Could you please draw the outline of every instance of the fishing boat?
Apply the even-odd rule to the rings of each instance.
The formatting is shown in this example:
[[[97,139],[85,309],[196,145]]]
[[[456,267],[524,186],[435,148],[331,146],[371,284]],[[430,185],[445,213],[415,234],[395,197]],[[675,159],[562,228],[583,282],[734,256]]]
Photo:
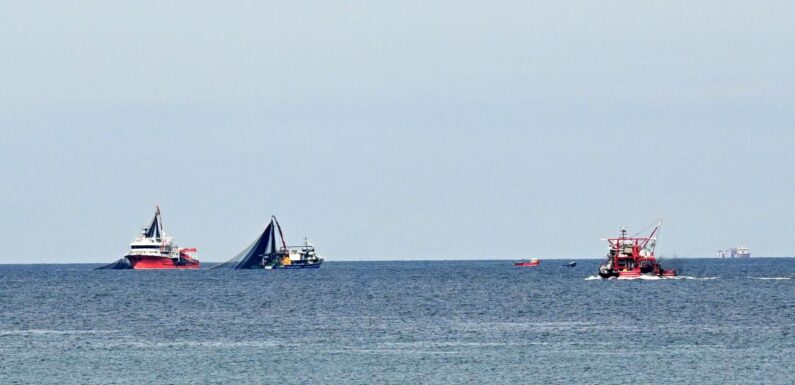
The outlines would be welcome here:
[[[627,236],[627,229],[621,228],[618,238],[608,238],[609,250],[607,257],[607,261],[600,266],[598,272],[602,278],[634,278],[645,276],[671,277],[676,276],[676,270],[664,270],[656,259],[654,253],[658,234],[662,224],[661,219],[654,227],[651,233],[646,237],[635,237]]]
[[[285,247],[280,249],[280,256],[263,262],[263,269],[289,269],[318,268],[324,260],[317,256],[313,245],[305,237],[303,246]]]
[[[119,260],[108,265],[100,267],[99,269],[137,269],[141,270],[158,269],[196,269],[200,268],[200,261],[196,258],[197,248],[179,248],[172,238],[165,233],[159,207],[158,206],[150,225],[143,228],[141,234],[131,242],[129,252]]]
[[[281,227],[275,216],[272,216],[268,225],[258,238],[250,245],[238,254],[227,261],[212,268],[247,269],[294,269],[319,268],[324,259],[316,255],[314,246],[305,238],[304,246],[287,246]],[[277,232],[281,243],[277,244]]]
[[[530,267],[537,266],[540,264],[541,260],[537,258],[534,258],[528,261],[522,261],[514,263],[514,266],[525,267]]]

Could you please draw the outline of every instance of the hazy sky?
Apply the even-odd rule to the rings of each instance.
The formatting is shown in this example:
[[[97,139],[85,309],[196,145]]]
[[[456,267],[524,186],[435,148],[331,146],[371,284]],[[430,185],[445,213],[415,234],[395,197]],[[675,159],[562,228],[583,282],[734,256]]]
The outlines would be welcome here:
[[[0,1],[0,263],[71,262],[110,262],[121,256],[160,203],[166,228],[181,246],[196,246],[203,261],[220,261],[237,253],[262,231],[272,213],[278,217],[291,244],[308,235],[329,260],[509,258],[522,257],[602,257],[607,249],[602,239],[625,225],[635,230],[665,218],[657,253],[713,257],[715,250],[743,244],[760,256],[795,255],[795,2],[711,1],[541,1],[248,2],[106,1]]]

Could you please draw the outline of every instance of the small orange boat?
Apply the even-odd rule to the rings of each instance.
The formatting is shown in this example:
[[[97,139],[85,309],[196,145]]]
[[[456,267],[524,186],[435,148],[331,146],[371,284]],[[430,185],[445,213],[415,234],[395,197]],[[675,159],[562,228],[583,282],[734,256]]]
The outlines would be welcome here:
[[[531,267],[539,265],[541,261],[537,258],[534,258],[529,261],[525,261],[519,262],[514,263],[514,266],[527,267]]]

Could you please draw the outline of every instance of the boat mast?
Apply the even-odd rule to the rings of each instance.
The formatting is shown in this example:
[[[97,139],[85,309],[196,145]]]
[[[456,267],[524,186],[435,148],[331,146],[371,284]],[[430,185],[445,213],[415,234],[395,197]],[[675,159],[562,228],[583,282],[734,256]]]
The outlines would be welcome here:
[[[156,211],[155,215],[156,219],[156,228],[157,226],[156,232],[157,238],[155,238],[161,242],[160,249],[163,253],[166,249],[166,239],[164,231],[164,228],[160,211],[159,205],[156,205]]]
[[[159,229],[159,233],[161,234],[162,237],[163,227],[162,219],[161,215],[159,205],[156,205],[156,215]]]
[[[278,221],[275,216],[272,216],[272,219],[276,224],[280,237],[284,251],[289,253],[285,240],[283,232]]]

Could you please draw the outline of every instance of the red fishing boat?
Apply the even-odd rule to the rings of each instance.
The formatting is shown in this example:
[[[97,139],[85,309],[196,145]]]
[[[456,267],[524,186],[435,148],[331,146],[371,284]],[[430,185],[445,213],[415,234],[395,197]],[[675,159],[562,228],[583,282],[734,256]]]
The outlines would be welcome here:
[[[130,251],[122,258],[116,262],[99,268],[100,269],[197,269],[201,266],[196,256],[197,248],[179,248],[171,237],[165,233],[163,226],[159,207],[157,207],[154,217],[149,226],[143,228],[141,235],[130,244]]]
[[[537,266],[542,262],[538,258],[534,258],[528,261],[523,261],[514,263],[514,266],[526,267],[530,267]]]
[[[627,229],[621,228],[619,237],[606,239],[609,244],[609,251],[606,262],[599,267],[599,275],[603,278],[617,277],[622,278],[634,278],[645,276],[671,277],[676,276],[676,270],[666,270],[657,262],[654,251],[659,230],[662,224],[662,219],[655,226],[650,235],[646,237],[635,237],[627,236]]]

